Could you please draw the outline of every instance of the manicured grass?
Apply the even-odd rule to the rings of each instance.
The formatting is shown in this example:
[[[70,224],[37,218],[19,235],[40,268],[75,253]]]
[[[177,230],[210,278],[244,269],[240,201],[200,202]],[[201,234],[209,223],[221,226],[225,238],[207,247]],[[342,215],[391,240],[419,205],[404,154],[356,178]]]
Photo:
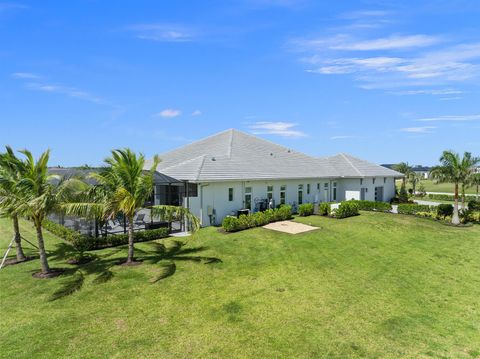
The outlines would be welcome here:
[[[431,192],[452,193],[453,195],[454,189],[454,184],[450,183],[436,183],[435,181],[431,180],[422,180],[420,183],[425,187],[425,191],[427,192]],[[473,187],[468,187],[470,188],[466,188],[465,193],[468,194],[475,194],[477,190]],[[400,188],[402,181],[397,179],[396,184],[398,189],[401,189]],[[413,186],[409,183],[408,182],[407,187],[407,188],[411,188]]]
[[[218,233],[216,228],[204,228],[182,248],[170,239],[157,241],[169,247],[162,255],[162,247],[151,243],[137,244],[137,255],[146,261],[138,267],[122,267],[113,265],[127,254],[124,247],[95,252],[101,259],[78,268],[65,264],[64,256],[70,249],[66,244],[50,235],[46,236],[52,266],[70,268],[63,277],[47,280],[33,279],[30,274],[40,266],[37,260],[0,270],[1,343],[0,358],[346,358],[355,357],[378,358],[478,358],[480,353],[480,226],[453,228],[430,220],[400,215],[362,212],[360,216],[339,220],[314,216],[295,219],[321,229],[294,236],[258,228],[231,234]],[[80,278],[80,271],[84,276],[83,288],[71,295],[50,302],[52,295],[68,281]],[[0,220],[0,244],[3,252],[10,238],[10,227],[6,220]],[[114,276],[103,284],[93,282],[107,267]],[[22,222],[23,234],[31,240],[35,237],[30,223]],[[218,257],[222,262],[206,264],[207,260],[195,256]],[[153,282],[162,272],[166,278]]]

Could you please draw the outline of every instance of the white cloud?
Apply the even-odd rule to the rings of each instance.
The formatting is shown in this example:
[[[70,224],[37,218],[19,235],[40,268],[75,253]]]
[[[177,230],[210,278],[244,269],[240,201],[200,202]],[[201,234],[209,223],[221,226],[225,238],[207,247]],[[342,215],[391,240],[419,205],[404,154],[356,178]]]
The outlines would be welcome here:
[[[301,61],[311,66],[305,71],[327,75],[352,74],[354,81],[361,82],[360,87],[367,89],[389,89],[410,87],[444,86],[467,81],[480,76],[480,43],[459,45],[421,54],[413,54],[400,57],[383,56],[367,57],[344,57],[336,52],[329,51],[325,54],[315,53],[311,56],[302,58]],[[416,94],[414,89],[408,94]],[[418,90],[420,95],[422,90]]]
[[[414,133],[430,133],[432,129],[434,129],[437,127],[433,126],[421,126],[419,127],[412,127],[402,128],[399,130],[403,132]]]
[[[294,123],[282,122],[271,122],[261,121],[250,125],[251,132],[254,134],[270,134],[277,135],[285,137],[305,137],[306,134],[293,128],[298,125]]]
[[[396,49],[400,49],[431,46],[441,41],[438,37],[429,36],[420,34],[420,35],[401,36],[397,35],[393,35],[387,38],[381,38],[362,41],[346,41],[337,45],[330,46],[330,48],[335,50],[358,51],[392,50]]]
[[[347,13],[342,14],[338,17],[345,19],[358,19],[368,17],[383,17],[393,14],[389,11],[379,10],[358,10],[360,11],[355,11]]]
[[[338,135],[330,137],[330,140],[338,140],[345,139],[358,138],[358,136],[350,135]]]
[[[88,92],[77,89],[76,88],[53,84],[34,82],[30,82],[25,85],[30,90],[47,92],[56,93],[62,94],[70,97],[75,98],[98,104],[105,104],[105,100]]]
[[[128,30],[134,32],[136,37],[140,39],[156,41],[161,42],[185,42],[192,41],[196,35],[196,32],[182,25],[175,24],[159,23],[155,23],[151,24],[138,24],[128,27]]]
[[[473,115],[448,115],[425,118],[421,118],[415,120],[417,121],[424,122],[456,122],[471,121],[475,121],[480,120],[480,114],[477,114]]]
[[[12,77],[19,80],[19,81],[23,81],[27,89],[35,91],[39,91],[46,92],[62,94],[71,97],[98,104],[106,104],[105,100],[88,92],[78,89],[74,87],[57,84],[48,83],[44,80],[42,76],[27,72],[16,72],[11,74]]]
[[[177,117],[181,115],[181,111],[176,109],[165,109],[163,110],[157,114],[157,116],[167,118],[172,118]]]
[[[15,72],[17,73],[12,73],[11,76],[18,79],[38,79],[41,77],[32,73],[24,72]]]
[[[448,95],[456,95],[464,93],[463,91],[455,89],[445,88],[447,89],[426,89],[410,90],[391,92],[391,94],[400,95],[420,95],[418,94],[433,95],[443,96]],[[459,98],[461,97],[457,97],[455,98]]]
[[[192,112],[191,115],[192,116],[198,116],[202,114],[203,113],[199,110],[196,110]]]
[[[402,35],[392,35],[389,37],[370,39],[364,40],[358,39],[348,34],[338,34],[332,37],[311,39],[297,39],[292,42],[294,46],[305,51],[312,50],[319,50],[324,51],[327,49],[331,50],[350,51],[358,51],[362,52],[367,51],[392,50],[399,50],[416,48],[421,47],[427,47],[442,41],[440,37],[425,35],[421,34],[401,36]]]

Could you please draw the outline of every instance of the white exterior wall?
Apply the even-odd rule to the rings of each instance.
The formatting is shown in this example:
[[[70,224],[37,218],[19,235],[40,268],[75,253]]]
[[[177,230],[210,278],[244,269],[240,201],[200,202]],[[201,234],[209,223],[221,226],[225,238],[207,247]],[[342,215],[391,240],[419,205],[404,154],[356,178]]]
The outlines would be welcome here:
[[[341,196],[338,200],[342,201],[343,200],[360,199],[361,188],[366,188],[365,196],[365,200],[374,201],[375,199],[375,187],[383,187],[383,202],[389,202],[395,195],[395,182],[394,177],[366,177],[361,180],[360,178],[339,179]],[[375,178],[375,183],[373,183],[373,178]]]
[[[267,198],[267,186],[273,186],[273,197],[276,206],[280,204],[280,189],[282,185],[286,185],[286,204],[298,204],[298,185],[303,183],[303,203],[333,201],[333,184],[337,183],[337,202],[354,198],[357,193],[360,200],[360,187],[368,188],[366,195],[367,200],[374,200],[375,187],[384,186],[384,201],[389,201],[395,194],[395,185],[393,177],[388,177],[385,185],[382,177],[377,177],[374,185],[371,178],[363,178],[363,185],[360,185],[360,179],[311,179],[283,180],[232,182],[214,182],[198,184],[198,196],[188,198],[188,206],[192,213],[201,219],[202,226],[207,226],[211,224],[220,224],[225,216],[236,213],[236,211],[245,207],[244,199],[246,186],[252,188],[252,210],[254,210],[256,198],[263,199]],[[215,223],[210,223],[209,210],[215,210]],[[233,188],[233,201],[229,201],[229,188]],[[307,193],[307,184],[310,184],[310,194]],[[328,191],[325,190],[325,183],[328,183]],[[187,199],[183,205],[187,206]],[[316,189],[319,183],[320,190]]]

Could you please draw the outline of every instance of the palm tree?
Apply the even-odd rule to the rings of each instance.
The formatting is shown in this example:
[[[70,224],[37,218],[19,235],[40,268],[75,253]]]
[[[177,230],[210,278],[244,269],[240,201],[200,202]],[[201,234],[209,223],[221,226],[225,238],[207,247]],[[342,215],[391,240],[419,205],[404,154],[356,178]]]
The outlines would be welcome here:
[[[18,262],[25,261],[26,257],[23,251],[19,226],[17,207],[15,204],[15,198],[19,196],[17,189],[19,178],[20,180],[19,170],[22,163],[15,155],[11,147],[6,146],[6,152],[1,154],[0,155],[0,214],[10,218],[13,224],[14,237],[16,248],[16,257]]]
[[[480,158],[472,157],[471,153],[467,152],[464,153],[463,158],[460,158],[460,155],[452,151],[444,151],[440,159],[441,165],[433,167],[431,173],[433,178],[437,180],[440,183],[454,183],[454,210],[452,218],[452,223],[456,225],[460,223],[458,212],[458,207],[459,187],[461,184],[463,189],[471,177],[475,165],[480,162]]]
[[[128,221],[128,239],[129,237],[127,264],[134,264],[134,217],[139,209],[144,208],[153,191],[154,183],[154,174],[160,160],[156,155],[148,172],[144,170],[145,158],[142,154],[137,155],[127,148],[113,150],[110,157],[104,160],[106,165],[100,172],[94,172],[89,176],[97,182],[90,190],[83,201],[64,204],[64,208],[67,214],[78,215],[83,217],[99,219],[105,221],[114,218],[119,214],[123,215]],[[167,220],[186,218],[191,223],[193,231],[199,228],[199,220],[183,207],[169,206],[151,206],[153,216],[161,217]]]
[[[18,168],[20,178],[17,185],[18,197],[10,201],[10,204],[16,205],[18,213],[23,215],[32,221],[36,230],[38,245],[41,268],[40,277],[50,277],[60,272],[50,269],[48,262],[43,235],[42,225],[47,216],[55,212],[59,212],[61,208],[61,204],[69,198],[69,194],[79,190],[81,182],[74,179],[67,179],[54,175],[50,175],[48,171],[48,163],[50,154],[50,150],[44,151],[36,162],[31,152],[27,150],[19,151],[25,156]]]
[[[473,174],[470,181],[472,186],[475,186],[476,190],[476,197],[477,201],[480,201],[480,194],[479,190],[480,186],[480,173],[476,173],[474,174]]]
[[[401,162],[393,166],[393,168],[394,170],[403,174],[404,174],[404,177],[402,179],[402,185],[405,189],[406,185],[406,181],[410,176],[412,172],[412,167],[407,163],[409,162]]]
[[[413,195],[417,194],[416,193],[416,187],[418,183],[419,183],[421,179],[420,175],[416,173],[413,171],[411,171],[408,176],[408,179],[412,186]]]
[[[158,157],[154,157],[153,165],[147,174],[144,170],[145,159],[142,154],[137,155],[129,149],[119,149],[111,151],[111,156],[105,159],[106,166],[99,172],[90,173],[90,177],[95,180],[97,184],[93,186],[83,202],[65,204],[64,207],[67,213],[80,216],[108,220],[114,218],[119,214],[123,215],[127,219],[128,225],[128,239],[129,237],[127,264],[134,264],[134,217],[137,210],[143,207],[145,202],[149,199],[153,190],[153,176],[159,161]]]

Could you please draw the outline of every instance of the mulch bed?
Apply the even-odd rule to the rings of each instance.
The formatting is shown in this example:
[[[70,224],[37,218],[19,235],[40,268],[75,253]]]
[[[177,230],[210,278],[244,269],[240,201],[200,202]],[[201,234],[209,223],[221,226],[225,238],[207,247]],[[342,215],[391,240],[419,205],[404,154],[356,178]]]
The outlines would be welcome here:
[[[40,279],[46,279],[58,277],[64,273],[65,269],[61,268],[52,268],[51,267],[50,272],[46,273],[38,272],[32,274],[32,277]]]

